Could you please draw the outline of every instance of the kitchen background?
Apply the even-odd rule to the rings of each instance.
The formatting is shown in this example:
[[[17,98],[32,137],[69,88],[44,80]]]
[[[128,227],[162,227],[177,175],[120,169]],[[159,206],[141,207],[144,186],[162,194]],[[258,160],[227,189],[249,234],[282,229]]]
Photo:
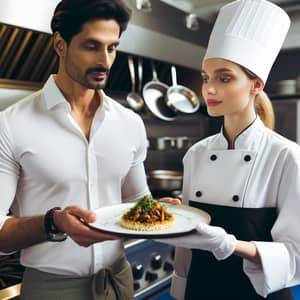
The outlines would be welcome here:
[[[137,111],[144,120],[149,140],[149,150],[145,165],[150,187],[155,196],[170,195],[180,196],[181,186],[182,158],[188,147],[197,141],[219,130],[223,119],[208,117],[201,94],[200,65],[212,26],[219,8],[230,1],[214,0],[125,0],[133,11],[132,21],[127,30],[121,38],[120,51],[111,72],[105,92],[123,105]],[[49,75],[57,71],[57,59],[53,51],[49,25],[51,14],[58,0],[0,0],[0,110],[40,88]],[[282,51],[279,55],[271,71],[266,90],[272,99],[276,115],[276,131],[299,143],[300,139],[300,111],[299,107],[300,91],[300,0],[278,0],[273,2],[285,9],[292,19],[292,25]],[[149,299],[170,299],[169,292],[170,279],[173,268],[174,248],[154,242],[145,240],[127,240],[126,245],[126,253],[131,263],[135,280],[136,300]],[[178,84],[191,89],[199,97],[200,107],[193,113],[177,113],[158,103],[151,110],[143,97],[143,90],[153,78],[153,65],[161,82],[166,90],[172,84],[171,67],[176,66]],[[0,256],[0,300],[17,298],[23,271],[23,267],[19,265],[18,253],[8,256]],[[128,101],[128,94],[133,91],[138,94],[137,101]],[[157,170],[168,171],[163,182]],[[300,293],[297,286],[293,290],[296,299],[300,299]]]

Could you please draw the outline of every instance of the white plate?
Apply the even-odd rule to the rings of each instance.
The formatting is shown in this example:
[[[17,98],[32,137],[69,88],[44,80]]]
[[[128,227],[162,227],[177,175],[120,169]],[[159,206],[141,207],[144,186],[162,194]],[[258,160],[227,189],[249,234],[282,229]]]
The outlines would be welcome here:
[[[163,203],[163,205],[167,206],[167,211],[173,214],[174,218],[174,223],[170,227],[158,230],[148,231],[140,231],[128,229],[121,226],[120,219],[123,214],[135,205],[135,203],[124,203],[122,204],[105,207],[95,210],[97,218],[96,222],[88,224],[91,227],[103,231],[127,236],[145,238],[154,236],[159,237],[175,235],[181,235],[193,231],[200,222],[203,222],[209,224],[211,219],[210,215],[203,210],[184,205],[175,205]]]

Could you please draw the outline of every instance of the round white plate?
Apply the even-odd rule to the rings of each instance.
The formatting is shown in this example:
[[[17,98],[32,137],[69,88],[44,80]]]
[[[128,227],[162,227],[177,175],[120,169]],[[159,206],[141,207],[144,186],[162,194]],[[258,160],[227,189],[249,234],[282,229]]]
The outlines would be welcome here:
[[[209,225],[211,218],[209,214],[203,210],[184,205],[175,205],[163,203],[163,205],[167,206],[167,211],[174,215],[174,223],[167,228],[149,231],[140,231],[128,229],[121,226],[120,221],[121,216],[135,205],[135,203],[124,203],[122,204],[105,207],[95,210],[97,218],[96,222],[88,224],[91,227],[103,231],[120,235],[143,238],[152,237],[159,237],[177,235],[181,235],[193,231],[200,222],[203,222]]]

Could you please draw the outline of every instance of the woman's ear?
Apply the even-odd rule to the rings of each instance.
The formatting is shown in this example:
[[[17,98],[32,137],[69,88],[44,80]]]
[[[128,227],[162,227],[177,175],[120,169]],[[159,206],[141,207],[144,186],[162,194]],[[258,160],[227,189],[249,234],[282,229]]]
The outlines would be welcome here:
[[[67,46],[65,41],[59,32],[55,32],[53,37],[53,41],[54,49],[58,56],[60,57],[64,57],[65,55],[66,50]]]
[[[264,88],[264,84],[262,80],[259,78],[257,78],[253,80],[253,85],[251,89],[251,94],[256,95],[260,93],[263,89]]]

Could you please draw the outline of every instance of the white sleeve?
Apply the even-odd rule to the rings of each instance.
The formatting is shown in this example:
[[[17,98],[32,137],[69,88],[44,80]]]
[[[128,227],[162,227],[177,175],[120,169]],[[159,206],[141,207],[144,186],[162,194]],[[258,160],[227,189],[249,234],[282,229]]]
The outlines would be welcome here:
[[[144,165],[144,161],[146,157],[147,153],[148,141],[146,137],[146,133],[144,125],[142,120],[139,116],[137,119],[138,120],[136,128],[137,131],[136,138],[134,156],[130,169],[122,183],[122,198],[123,202],[135,201],[135,200],[144,196],[145,195],[150,193],[147,183],[146,175]]]
[[[16,161],[13,156],[13,148],[7,124],[5,122],[3,113],[0,113],[0,232],[5,222],[9,217],[7,216],[10,207],[14,199],[16,191],[19,174],[19,165]],[[0,252],[0,255],[4,254],[5,255],[10,254]]]
[[[192,253],[190,249],[180,248],[176,248],[175,257],[174,269],[171,286],[170,293],[175,299],[182,300],[184,299],[185,293],[186,284],[192,256]]]
[[[243,264],[244,271],[249,278],[257,293],[264,297],[271,293],[290,286],[300,283],[300,237],[299,233],[300,221],[299,215],[300,207],[300,153],[298,159],[288,159],[283,170],[280,184],[278,188],[278,216],[274,225],[271,231],[273,242],[255,242],[259,254],[261,259],[261,266],[253,263],[248,260],[244,259]]]
[[[145,171],[143,163],[139,163],[141,164],[136,165],[130,169],[130,170],[126,177],[122,186],[122,198],[123,202],[127,202],[134,201],[139,198],[143,197],[145,195],[150,194],[150,192],[147,183]]]
[[[184,299],[187,279],[188,274],[192,257],[192,251],[189,249],[176,247],[174,269],[172,280],[171,288],[170,293],[175,299],[182,300]],[[189,150],[183,159],[184,169],[183,183],[182,190],[182,203],[188,206],[188,193],[190,181],[189,164]]]
[[[13,201],[15,196],[18,181],[19,177],[19,165],[15,159],[13,153],[13,147],[10,134],[9,129],[5,121],[3,111],[0,115],[0,231],[7,218],[6,216]]]

